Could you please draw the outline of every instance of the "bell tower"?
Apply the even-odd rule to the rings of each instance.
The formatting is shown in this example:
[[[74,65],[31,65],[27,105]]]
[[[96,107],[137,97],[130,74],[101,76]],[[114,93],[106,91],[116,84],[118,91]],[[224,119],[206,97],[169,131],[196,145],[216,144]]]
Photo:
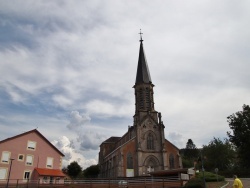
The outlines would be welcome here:
[[[139,56],[137,70],[136,78],[134,87],[135,101],[135,106],[134,125],[136,133],[136,142],[137,164],[138,170],[135,175],[146,175],[151,172],[165,169],[167,165],[166,158],[165,144],[164,127],[163,123],[161,120],[161,113],[155,112],[154,103],[154,95],[153,88],[154,86],[152,82],[144,50],[143,45],[142,34],[140,31],[140,43]]]
[[[133,117],[133,126],[128,126],[128,131],[121,137],[115,137],[113,136],[104,141],[100,146],[99,158],[100,172],[100,177],[106,178],[115,177],[150,176],[154,172],[182,167],[181,159],[179,153],[179,149],[166,139],[165,140],[164,129],[165,127],[163,123],[161,113],[155,110],[153,85],[150,74],[149,69],[144,51],[142,35],[140,31],[140,42],[139,55],[135,83],[133,87],[135,96],[135,113]]]
[[[139,111],[154,111],[154,104],[153,89],[154,85],[152,83],[150,74],[145,55],[144,53],[142,36],[140,36],[140,43],[139,58],[138,62],[136,79],[134,87],[135,89],[135,114],[138,114]],[[142,35],[141,31],[140,34],[141,35]]]

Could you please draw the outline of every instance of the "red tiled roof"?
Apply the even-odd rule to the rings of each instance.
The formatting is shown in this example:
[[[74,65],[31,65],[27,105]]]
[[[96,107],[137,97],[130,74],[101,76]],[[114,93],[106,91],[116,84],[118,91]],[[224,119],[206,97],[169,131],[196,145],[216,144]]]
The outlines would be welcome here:
[[[66,176],[61,170],[57,169],[51,169],[39,168],[35,168],[35,169],[38,173],[39,175],[46,176],[51,176],[62,177]]]

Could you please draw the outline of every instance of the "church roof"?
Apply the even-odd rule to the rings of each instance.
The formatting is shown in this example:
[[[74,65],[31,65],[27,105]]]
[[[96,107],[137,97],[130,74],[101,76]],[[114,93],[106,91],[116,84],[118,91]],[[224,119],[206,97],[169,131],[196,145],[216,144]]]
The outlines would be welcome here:
[[[178,150],[181,150],[179,148],[169,141],[170,140],[165,139],[165,141],[169,143],[171,145]]]
[[[144,52],[143,45],[143,41],[141,38],[140,43],[139,57],[138,61],[137,72],[135,84],[146,83],[152,83],[150,74],[147,63],[146,58]]]
[[[121,137],[113,137],[115,136],[111,137],[104,141],[103,143],[114,143],[118,141]]]

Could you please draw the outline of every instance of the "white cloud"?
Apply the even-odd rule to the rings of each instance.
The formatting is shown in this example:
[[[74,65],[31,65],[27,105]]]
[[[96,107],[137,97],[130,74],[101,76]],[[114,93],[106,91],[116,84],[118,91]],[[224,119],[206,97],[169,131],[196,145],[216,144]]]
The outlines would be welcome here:
[[[91,119],[89,116],[90,115],[84,114],[81,115],[78,111],[72,111],[70,114],[70,122],[67,126],[69,129],[76,130],[77,133],[80,130],[78,129],[84,126],[84,125],[89,123]]]
[[[182,135],[178,133],[174,132],[169,132],[167,136],[166,134],[166,138],[176,146],[180,148],[178,149],[181,149],[185,147],[185,141]]]
[[[57,140],[55,140],[52,142],[58,149],[63,152],[65,156],[63,159],[63,167],[67,167],[71,162],[75,161],[84,169],[90,166],[91,165],[97,164],[96,156],[91,156],[94,158],[92,159],[87,159],[84,157],[84,153],[81,153],[76,150],[73,145],[73,141],[68,138],[69,137],[63,136]]]
[[[90,102],[86,104],[86,108],[90,114],[94,114],[99,115],[104,117],[109,116],[107,117],[118,116],[125,116],[130,112],[132,111],[131,108],[132,105],[130,106],[123,104],[116,103],[111,101],[94,100],[92,101],[88,101]]]
[[[77,139],[78,142],[80,142],[80,149],[84,151],[91,150],[98,150],[100,145],[103,141],[107,139],[107,135],[104,134],[94,129],[92,130],[87,130],[80,133],[78,138]]]
[[[56,101],[54,102],[64,108],[66,108],[66,107],[71,105],[73,102],[73,101],[66,96],[62,95],[55,95],[52,97],[53,101]]]
[[[92,0],[79,2],[75,1],[28,1],[2,2],[0,8],[1,15],[0,22],[0,129],[4,130],[8,125],[16,134],[37,127],[42,130],[43,134],[51,140],[56,140],[67,131],[66,137],[74,142],[76,148],[71,151],[72,147],[64,137],[61,145],[69,154],[69,158],[80,159],[86,165],[97,161],[95,152],[99,143],[106,137],[113,136],[121,136],[126,130],[128,125],[133,123],[134,107],[133,85],[135,80],[139,48],[139,28],[143,31],[144,46],[153,82],[155,86],[154,93],[156,110],[162,112],[167,138],[180,148],[191,138],[197,146],[201,146],[207,142],[215,136],[224,136],[228,128],[226,117],[235,112],[241,110],[242,104],[250,104],[249,91],[250,80],[249,75],[250,66],[249,61],[250,38],[249,34],[250,10],[248,1],[215,1],[191,1],[186,2],[172,1],[134,1],[129,3],[125,1],[109,0],[104,2]],[[4,139],[7,133],[3,131],[0,134],[0,139]],[[68,119],[68,111],[72,111]],[[81,158],[78,154],[86,157]],[[83,153],[88,149],[88,153]]]
[[[100,145],[108,136],[105,132],[101,132],[101,128],[97,126],[92,125],[90,116],[87,114],[81,114],[77,111],[72,111],[70,114],[70,122],[67,126],[68,129],[74,132],[77,136],[74,140],[77,145],[77,150],[79,151],[86,152],[90,150],[98,150]]]

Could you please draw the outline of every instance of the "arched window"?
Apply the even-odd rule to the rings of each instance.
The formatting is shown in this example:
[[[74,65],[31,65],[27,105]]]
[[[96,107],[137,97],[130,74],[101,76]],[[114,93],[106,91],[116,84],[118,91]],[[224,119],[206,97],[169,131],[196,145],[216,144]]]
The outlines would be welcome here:
[[[127,169],[133,169],[133,158],[131,153],[128,153],[127,156]]]
[[[175,165],[174,164],[174,155],[171,153],[169,157],[169,163],[170,169],[173,169]]]
[[[147,137],[147,149],[152,150],[154,149],[154,139],[152,133],[149,133]]]

